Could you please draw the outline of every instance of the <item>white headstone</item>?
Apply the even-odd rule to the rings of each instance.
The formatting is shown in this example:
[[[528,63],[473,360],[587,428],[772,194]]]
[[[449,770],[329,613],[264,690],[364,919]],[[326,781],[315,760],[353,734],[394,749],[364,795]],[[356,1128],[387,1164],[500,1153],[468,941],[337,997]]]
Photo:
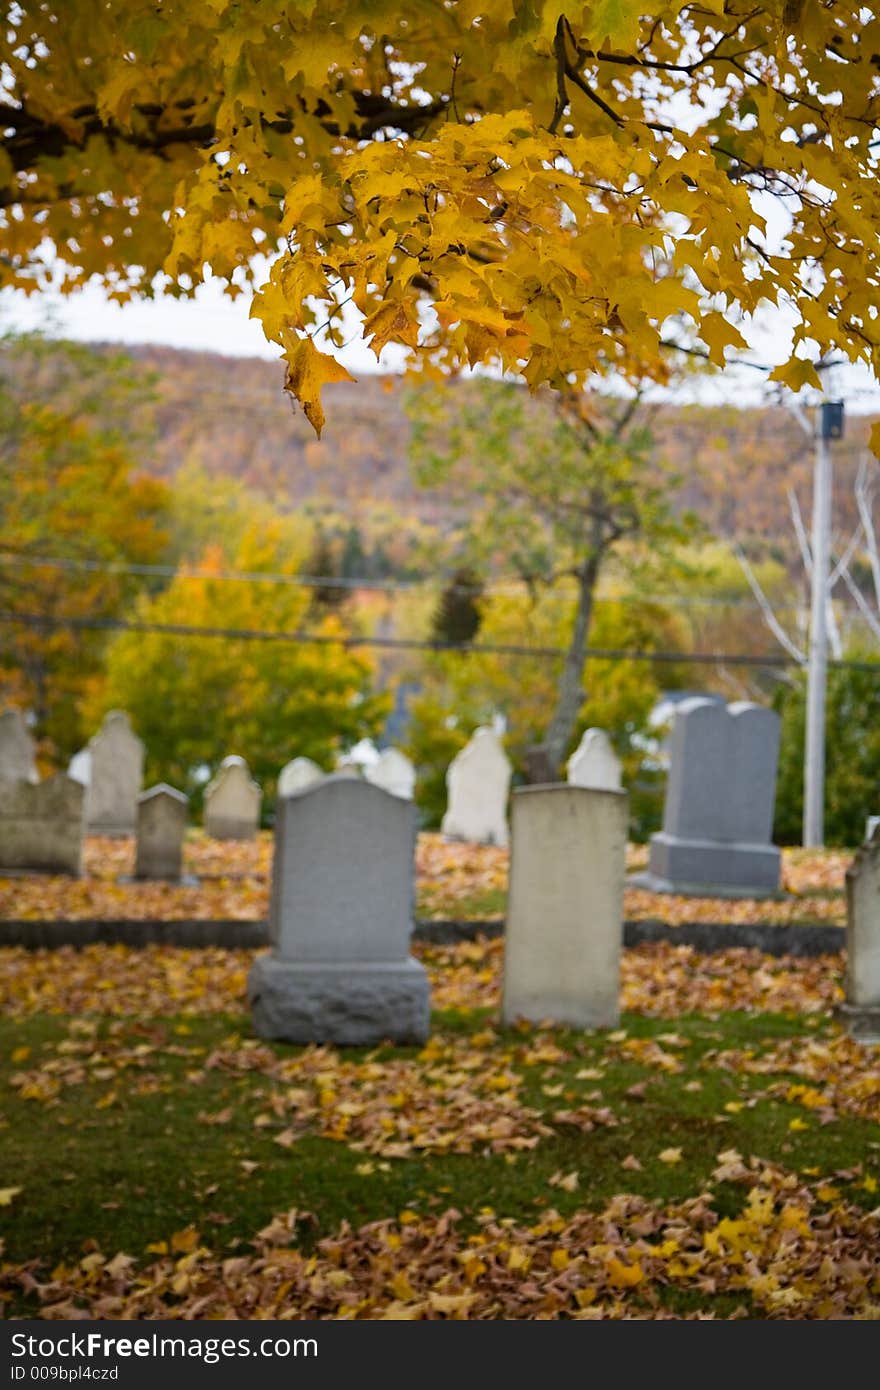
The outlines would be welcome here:
[[[865,835],[865,840],[870,841],[873,837],[875,829],[880,823],[880,816],[876,815],[867,817]]]
[[[258,1035],[300,1042],[370,1045],[383,1042],[424,1042],[429,1030],[430,994],[426,971],[408,952],[413,928],[416,816],[414,805],[365,782],[333,774],[304,791],[280,800],[276,824],[269,926],[274,950],[257,958],[250,972],[247,990]]]
[[[598,728],[588,728],[584,733],[577,748],[567,762],[567,780],[570,785],[599,790],[621,790],[621,764],[605,731]]]
[[[0,778],[15,781],[23,780],[35,785],[39,780],[35,760],[35,746],[34,741],[27,728],[23,714],[17,709],[7,709],[0,717]]]
[[[616,1027],[619,1020],[620,961],[623,939],[623,895],[628,824],[628,800],[626,792],[596,790],[561,784],[518,788],[512,796],[512,836],[509,892],[505,934],[502,1012],[503,1022],[513,1024],[520,1018],[584,1028]]]
[[[368,738],[363,738],[348,751],[337,759],[336,770],[342,770],[346,768],[353,768],[358,772],[362,772],[368,767],[373,766],[379,761],[379,752],[372,740]]]
[[[295,758],[286,764],[279,774],[277,786],[277,797],[289,796],[303,790],[322,778],[325,774],[321,768],[309,758],[300,756]]]
[[[85,787],[88,786],[91,776],[91,753],[87,746],[73,755],[68,766],[67,775]]]
[[[246,761],[238,755],[230,755],[223,760],[217,773],[204,790],[204,829],[209,836],[219,839],[246,840],[255,837],[258,828],[262,795],[261,789],[251,776]]]
[[[140,795],[138,806],[135,877],[147,879],[179,880],[181,876],[183,842],[186,830],[188,814],[188,798],[181,792],[161,782]]]
[[[414,767],[409,758],[401,751],[395,748],[387,748],[381,752],[376,763],[365,767],[364,776],[367,781],[394,795],[412,800],[414,793],[416,776]]]
[[[508,829],[506,811],[512,768],[497,732],[488,725],[477,728],[468,743],[450,763],[446,777],[448,801],[441,827],[442,834],[451,839],[506,846],[508,842]]]
[[[26,870],[79,875],[81,870],[84,823],[84,787],[64,774],[58,774],[36,785],[27,781],[0,780],[0,869]]]
[[[859,848],[845,875],[847,906],[845,999],[839,1011],[851,1036],[863,1042],[880,1043],[880,837],[871,839]]]
[[[133,834],[136,828],[137,802],[142,788],[145,751],[144,744],[133,732],[127,712],[114,710],[106,715],[100,729],[90,740],[87,746],[89,757],[89,778],[86,785],[85,817],[87,832],[94,834],[116,836]]]

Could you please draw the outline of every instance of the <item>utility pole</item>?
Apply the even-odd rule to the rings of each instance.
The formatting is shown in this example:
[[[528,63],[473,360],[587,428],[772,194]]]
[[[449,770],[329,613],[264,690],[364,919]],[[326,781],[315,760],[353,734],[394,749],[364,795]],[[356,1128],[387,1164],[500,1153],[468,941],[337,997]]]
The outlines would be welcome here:
[[[825,400],[819,407],[815,438],[812,531],[811,609],[808,660],[804,767],[803,846],[822,847],[824,838],[825,737],[827,666],[827,634],[826,611],[830,566],[832,467],[831,439],[841,437],[843,432],[843,402]]]

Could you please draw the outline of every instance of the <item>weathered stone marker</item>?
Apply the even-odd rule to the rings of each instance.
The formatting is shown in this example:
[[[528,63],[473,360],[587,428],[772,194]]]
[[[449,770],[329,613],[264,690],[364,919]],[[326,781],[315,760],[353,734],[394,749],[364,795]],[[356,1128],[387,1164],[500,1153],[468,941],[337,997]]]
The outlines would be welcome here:
[[[623,938],[623,894],[628,823],[628,797],[626,792],[582,788],[561,783],[517,788],[512,796],[512,837],[501,1016],[508,1025],[520,1018],[536,1023],[546,1021],[586,1029],[615,1027],[619,1021],[620,961]]]
[[[82,867],[82,843],[84,827],[84,789],[82,784],[64,774],[58,774],[36,785],[26,781],[0,780],[0,869],[25,870],[80,875]]]
[[[365,782],[333,773],[305,791],[279,801],[269,922],[273,950],[257,958],[249,975],[248,992],[256,1033],[265,1038],[358,1045],[423,1042],[429,1034],[430,992],[425,968],[409,954],[413,927],[416,814],[413,804]]]
[[[670,743],[670,761],[662,831],[651,836],[648,872],[632,876],[631,882],[660,892],[735,897],[770,897],[779,891],[781,853],[771,842],[781,719],[776,712],[747,701],[726,705],[700,696],[680,702],[676,712]]]
[[[0,780],[23,781],[35,784],[39,781],[35,760],[35,748],[34,741],[28,730],[22,713],[17,709],[7,709],[0,716]]]
[[[223,760],[216,775],[207,785],[204,796],[204,829],[209,836],[219,839],[246,840],[254,838],[258,829],[262,796],[261,789],[251,776],[246,761],[238,755],[230,755]]]
[[[135,878],[179,881],[182,871],[183,842],[186,831],[189,799],[181,792],[161,782],[140,795],[138,803]]]
[[[845,875],[847,906],[845,1000],[838,1008],[838,1015],[851,1036],[865,1043],[880,1043],[880,839],[876,830],[874,836],[859,848]]]
[[[600,728],[589,728],[584,732],[578,747],[566,763],[568,784],[594,789],[621,790],[621,763],[614,751],[607,733]]]
[[[415,770],[411,761],[401,750],[391,747],[382,751],[375,763],[364,765],[364,779],[394,795],[409,799],[413,798],[415,786]]]
[[[106,715],[100,729],[89,741],[85,749],[74,755],[69,772],[85,781],[85,820],[87,832],[96,835],[119,836],[134,834],[136,827],[137,803],[142,787],[145,750],[142,741],[133,733],[127,712],[114,710]]]
[[[507,804],[512,768],[497,731],[489,726],[481,726],[476,729],[468,743],[453,759],[448,768],[446,778],[448,797],[447,809],[441,825],[441,833],[450,839],[506,846],[508,842]]]
[[[325,774],[321,768],[311,759],[301,756],[293,759],[283,767],[278,777],[277,790],[278,797],[288,796],[300,791],[320,780]]]

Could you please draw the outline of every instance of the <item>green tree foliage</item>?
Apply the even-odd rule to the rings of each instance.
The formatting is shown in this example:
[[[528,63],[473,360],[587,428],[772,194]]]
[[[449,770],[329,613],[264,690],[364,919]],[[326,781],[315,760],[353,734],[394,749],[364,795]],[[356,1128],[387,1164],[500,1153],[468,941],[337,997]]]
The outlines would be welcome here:
[[[826,758],[824,820],[825,845],[852,848],[863,842],[867,816],[880,813],[880,687],[876,672],[847,668],[829,669],[826,702]],[[782,718],[774,829],[774,838],[778,844],[801,844],[802,837],[806,680],[800,675],[788,683],[779,685],[774,703]],[[876,652],[849,651],[849,659],[876,660]]]
[[[131,449],[143,436],[134,423],[139,416],[145,422],[149,404],[124,355],[101,355],[73,343],[46,345],[37,337],[7,337],[0,355],[0,608],[7,615],[21,615],[22,622],[3,622],[0,632],[0,696],[34,712],[46,766],[61,766],[82,741],[78,702],[99,682],[107,632],[62,625],[72,620],[105,621],[119,616],[142,581],[124,573],[117,567],[163,561],[168,543],[169,493],[164,484],[139,474]],[[25,618],[46,619],[46,626],[30,626]]]
[[[161,631],[119,635],[108,652],[106,688],[90,710],[94,722],[107,707],[126,707],[148,750],[147,778],[165,780],[192,795],[200,793],[199,767],[215,769],[223,757],[234,752],[244,756],[271,803],[278,771],[292,756],[305,755],[330,770],[339,751],[364,736],[377,736],[388,711],[389,699],[372,691],[372,665],[367,657],[329,639],[322,644],[237,639],[233,637],[189,637]],[[324,639],[343,638],[348,634],[337,615],[327,615],[318,623],[307,623],[308,591],[288,585],[233,582],[204,575],[206,570],[224,568],[223,554],[215,550],[201,557],[198,578],[182,571],[161,595],[137,602],[135,618],[148,623],[287,632],[307,629]],[[286,523],[281,519],[245,537],[231,562],[234,570],[297,573],[288,555]]]

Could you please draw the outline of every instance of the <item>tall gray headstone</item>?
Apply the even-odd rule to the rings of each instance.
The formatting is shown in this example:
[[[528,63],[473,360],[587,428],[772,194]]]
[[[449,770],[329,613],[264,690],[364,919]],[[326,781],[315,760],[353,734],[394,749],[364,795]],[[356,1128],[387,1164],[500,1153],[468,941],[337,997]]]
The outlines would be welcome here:
[[[207,785],[204,796],[204,829],[209,836],[219,839],[246,840],[254,838],[258,829],[262,796],[261,789],[251,776],[246,761],[238,755],[230,755],[223,760],[217,774]]]
[[[548,1022],[587,1029],[617,1027],[620,1011],[620,960],[623,941],[623,895],[628,822],[628,797],[624,791],[588,789],[563,783],[520,788],[513,793],[510,880],[506,926],[502,1002],[502,1020],[511,1025],[521,1018],[537,1023]]]
[[[746,701],[728,705],[698,697],[681,702],[676,711],[670,742],[670,760],[662,831],[651,836],[648,873],[634,875],[630,882],[662,892],[737,897],[772,896],[779,891],[781,854],[771,842],[780,731],[780,718],[774,711]]]
[[[837,1012],[851,1036],[865,1043],[880,1044],[880,833],[876,829],[871,838],[858,850],[845,875],[847,906],[845,997]]]
[[[79,876],[82,868],[82,844],[84,828],[84,789],[82,784],[64,774],[58,774],[36,785],[26,781],[0,780],[0,869],[61,873]]]
[[[598,728],[588,728],[584,733],[577,748],[567,761],[567,780],[570,785],[602,790],[621,790],[621,764],[605,731]]]
[[[145,750],[142,742],[132,731],[128,713],[114,709],[106,715],[100,729],[88,742],[88,765],[82,769],[88,776],[85,799],[85,817],[87,832],[97,835],[118,836],[134,834],[137,820],[137,803],[142,787]]]
[[[311,759],[301,756],[295,758],[286,764],[279,774],[277,786],[277,793],[278,797],[288,796],[305,789],[321,779],[325,774],[321,768]]]
[[[249,974],[248,993],[255,1029],[260,1036],[291,1041],[361,1045],[423,1042],[429,1033],[430,991],[425,968],[410,955],[414,905],[416,814],[413,804],[359,779],[334,774],[302,792],[280,800],[275,830],[275,849],[269,922],[272,951],[257,958]]]
[[[164,783],[160,783],[141,794],[138,801],[135,878],[178,881],[182,871],[183,845],[187,824],[189,802],[186,795]]]
[[[16,781],[22,780],[35,785],[39,780],[35,760],[35,746],[34,741],[28,730],[22,713],[17,709],[7,709],[0,716],[0,779]]]
[[[446,779],[448,796],[447,809],[441,824],[441,833],[449,839],[506,846],[508,842],[507,803],[512,767],[503,747],[500,735],[492,726],[479,726],[468,743],[455,757],[448,767]]]

